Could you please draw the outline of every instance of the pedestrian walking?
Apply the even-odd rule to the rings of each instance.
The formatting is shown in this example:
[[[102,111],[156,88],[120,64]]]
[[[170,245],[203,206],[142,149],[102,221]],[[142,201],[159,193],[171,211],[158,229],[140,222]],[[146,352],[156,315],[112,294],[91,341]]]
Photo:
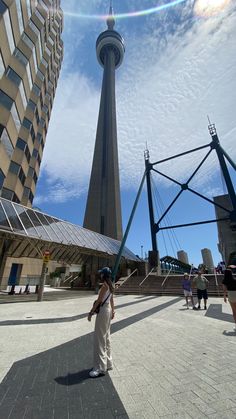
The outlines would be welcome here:
[[[197,309],[201,310],[201,301],[203,298],[204,302],[204,308],[206,311],[207,307],[208,294],[207,291],[207,286],[209,282],[202,274],[199,270],[197,276],[194,277],[193,282],[193,287],[196,287],[197,289],[198,306]]]
[[[224,302],[227,303],[227,297],[231,306],[234,320],[235,322],[234,330],[236,333],[236,280],[232,273],[231,269],[227,268],[224,273],[224,278],[222,282],[224,295]]]
[[[110,327],[111,319],[113,319],[115,314],[114,307],[114,302],[113,295],[114,289],[111,278],[111,271],[109,267],[105,267],[100,270],[101,277],[103,284],[99,292],[97,300],[95,301],[91,310],[88,316],[88,321],[91,321],[92,315],[96,314],[95,326],[94,335],[94,361],[93,368],[89,374],[91,378],[95,378],[100,376],[105,375],[106,371],[113,368],[112,360],[110,336]]]
[[[189,273],[184,273],[184,276],[182,281],[182,285],[185,298],[186,299],[187,309],[189,309],[189,297],[190,299],[192,304],[193,310],[197,310],[197,308],[195,306],[193,297],[192,293],[190,277],[188,274]]]

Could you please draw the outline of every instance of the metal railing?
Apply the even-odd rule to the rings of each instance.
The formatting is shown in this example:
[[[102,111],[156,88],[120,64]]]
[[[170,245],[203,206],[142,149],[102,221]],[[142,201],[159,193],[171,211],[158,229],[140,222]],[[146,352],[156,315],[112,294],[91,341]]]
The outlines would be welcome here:
[[[163,281],[161,285],[161,287],[163,287],[168,277],[169,276],[172,269],[172,265],[171,267]]]
[[[151,270],[141,282],[139,285],[140,288],[142,285],[148,277],[154,270],[156,268],[152,268]]]
[[[124,284],[134,273],[138,271],[137,267],[135,270],[128,275],[129,276],[124,278],[126,279],[122,280],[121,278],[117,281],[115,285],[116,287],[117,288]],[[120,282],[122,283],[119,283]]]

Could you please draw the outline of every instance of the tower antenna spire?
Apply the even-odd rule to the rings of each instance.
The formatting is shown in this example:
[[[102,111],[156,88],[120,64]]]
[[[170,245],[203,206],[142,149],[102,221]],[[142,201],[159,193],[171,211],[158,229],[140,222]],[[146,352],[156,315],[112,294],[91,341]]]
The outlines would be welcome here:
[[[110,0],[109,15],[108,13],[107,22],[108,30],[113,30],[114,26],[115,26],[115,22],[113,8],[113,0]]]

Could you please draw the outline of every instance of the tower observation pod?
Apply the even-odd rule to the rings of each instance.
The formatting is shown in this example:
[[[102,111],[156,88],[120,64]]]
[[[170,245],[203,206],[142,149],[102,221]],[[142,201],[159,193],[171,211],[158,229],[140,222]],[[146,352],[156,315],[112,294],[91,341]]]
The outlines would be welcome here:
[[[115,89],[115,71],[122,63],[124,56],[125,49],[123,37],[114,29],[115,21],[111,5],[107,21],[107,29],[98,36],[96,43],[96,51],[98,62],[103,68],[103,78],[99,112],[94,153],[88,194],[84,220],[84,227],[120,241],[122,238],[122,224],[119,175],[117,138],[116,110]]]

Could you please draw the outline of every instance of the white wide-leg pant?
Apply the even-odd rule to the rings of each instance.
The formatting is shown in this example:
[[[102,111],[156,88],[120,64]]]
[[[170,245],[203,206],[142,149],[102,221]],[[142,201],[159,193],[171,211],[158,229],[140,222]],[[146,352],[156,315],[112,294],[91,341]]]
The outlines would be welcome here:
[[[99,313],[97,314],[95,323],[94,340],[94,363],[93,367],[94,369],[106,372],[107,368],[111,368],[112,366],[111,346],[110,337],[111,310],[110,303],[105,303],[100,309]]]

